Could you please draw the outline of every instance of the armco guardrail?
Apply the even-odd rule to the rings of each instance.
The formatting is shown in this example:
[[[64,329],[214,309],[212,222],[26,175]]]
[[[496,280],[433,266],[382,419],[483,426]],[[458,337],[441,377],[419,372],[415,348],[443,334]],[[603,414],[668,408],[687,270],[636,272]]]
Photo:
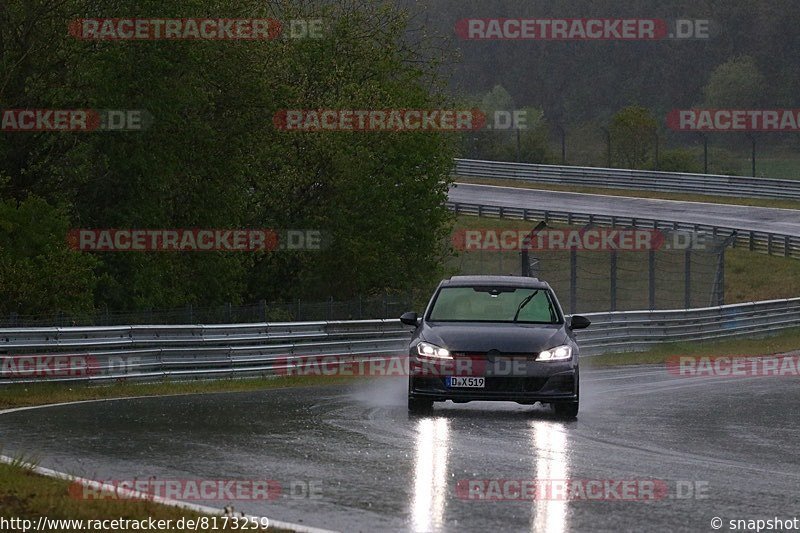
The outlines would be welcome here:
[[[497,218],[506,218],[580,225],[591,224],[602,226],[620,226],[649,228],[667,231],[679,231],[705,233],[714,237],[729,237],[736,234],[732,244],[737,247],[743,247],[757,252],[800,259],[800,237],[791,235],[743,230],[721,226],[687,223],[639,217],[579,213],[546,209],[507,207],[447,201],[447,206],[457,214]]]
[[[21,382],[132,379],[159,379],[208,378],[274,374],[293,365],[304,357],[346,356],[355,361],[370,357],[391,355],[407,352],[410,329],[396,320],[364,320],[354,321],[242,324],[203,325],[81,327],[0,329],[0,383]]]
[[[582,354],[587,356],[611,352],[646,350],[659,343],[697,341],[744,336],[757,336],[787,328],[800,327],[800,298],[757,302],[684,310],[613,312],[585,314],[593,322],[589,329],[577,332]]]
[[[800,200],[800,180],[794,180],[666,172],[587,167],[561,166],[463,159],[455,159],[454,176],[488,179],[501,179],[525,181],[533,183],[546,183],[564,185],[630,189],[740,197]]]
[[[0,329],[0,384],[52,381],[90,381],[126,379],[151,380],[161,379],[214,378],[276,374],[306,363],[308,357],[337,364],[406,354],[410,335],[409,328],[396,320],[367,320],[369,321],[242,324],[203,326],[151,326]],[[686,310],[614,312],[586,314],[592,321],[591,327],[578,333],[583,355],[588,356],[609,352],[645,349],[657,343],[757,335],[800,325],[800,298]]]

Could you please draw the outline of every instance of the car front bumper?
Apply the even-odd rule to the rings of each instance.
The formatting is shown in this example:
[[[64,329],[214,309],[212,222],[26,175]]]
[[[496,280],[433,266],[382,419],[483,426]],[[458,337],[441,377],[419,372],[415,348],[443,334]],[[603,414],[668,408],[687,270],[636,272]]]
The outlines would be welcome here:
[[[537,402],[554,403],[566,403],[578,401],[578,388],[579,375],[577,365],[570,362],[564,363],[545,363],[545,367],[538,372],[530,371],[524,375],[510,376],[485,376],[485,386],[481,388],[448,388],[445,383],[445,376],[412,375],[409,379],[408,398],[422,398],[438,401],[451,400],[455,402],[482,401],[512,401],[520,403],[533,403]]]

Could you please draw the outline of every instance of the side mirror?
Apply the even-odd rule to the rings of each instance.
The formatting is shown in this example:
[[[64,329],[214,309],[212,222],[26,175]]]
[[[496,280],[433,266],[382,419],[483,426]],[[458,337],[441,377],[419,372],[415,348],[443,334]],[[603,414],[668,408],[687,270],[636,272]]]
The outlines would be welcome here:
[[[403,324],[416,327],[418,324],[418,316],[416,312],[406,312],[401,315],[400,320]]]
[[[583,316],[577,315],[573,315],[570,320],[569,328],[573,330],[581,329],[585,329],[591,324],[590,320]]]

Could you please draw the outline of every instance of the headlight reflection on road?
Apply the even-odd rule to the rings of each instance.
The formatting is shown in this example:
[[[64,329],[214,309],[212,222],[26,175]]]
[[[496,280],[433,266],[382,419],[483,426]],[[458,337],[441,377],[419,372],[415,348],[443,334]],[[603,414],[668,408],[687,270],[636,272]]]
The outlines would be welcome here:
[[[449,431],[450,420],[441,417],[435,418],[429,417],[418,420],[415,447],[415,460],[414,489],[411,510],[414,531],[429,531],[443,527],[448,487],[447,471],[448,467]]]
[[[559,423],[548,421],[533,421],[531,431],[532,442],[535,453],[535,471],[537,480],[569,480],[569,442],[563,426]],[[534,503],[533,515],[531,519],[531,530],[536,533],[562,533],[568,530],[567,502],[553,499],[536,499]]]

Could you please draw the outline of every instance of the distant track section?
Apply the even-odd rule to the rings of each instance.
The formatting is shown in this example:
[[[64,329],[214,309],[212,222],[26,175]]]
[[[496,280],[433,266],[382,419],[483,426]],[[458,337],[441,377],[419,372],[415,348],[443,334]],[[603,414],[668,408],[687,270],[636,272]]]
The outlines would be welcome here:
[[[721,175],[682,173],[606,168],[546,165],[484,160],[455,159],[454,176],[460,177],[513,180],[532,183],[643,190],[666,192],[704,194],[702,195],[793,200],[800,200],[800,180],[760,178]]]
[[[725,236],[737,232],[735,245],[772,255],[800,258],[800,211],[784,209],[666,200],[548,191],[533,189],[457,183],[449,191],[448,206],[459,213],[499,218],[512,218],[536,221],[545,220],[568,223],[644,227],[704,232]]]

